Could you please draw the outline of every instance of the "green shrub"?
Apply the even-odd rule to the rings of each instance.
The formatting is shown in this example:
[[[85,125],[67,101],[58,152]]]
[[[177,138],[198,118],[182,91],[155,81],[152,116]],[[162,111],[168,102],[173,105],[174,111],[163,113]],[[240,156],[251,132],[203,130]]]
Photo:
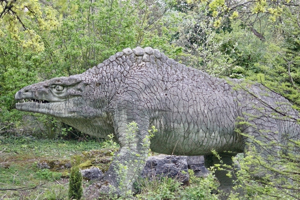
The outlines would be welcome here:
[[[152,180],[146,179],[140,179],[136,184],[136,188],[141,192],[137,196],[138,199],[157,200],[166,199],[164,200],[170,199],[193,200],[205,199],[206,200],[217,200],[218,196],[212,193],[212,191],[217,189],[217,185],[213,173],[210,173],[206,178],[200,177],[196,177],[193,171],[189,170],[190,177],[189,186],[183,186],[181,182],[175,179],[167,178],[167,177],[160,179],[157,178]]]
[[[69,199],[75,199],[80,200],[83,194],[82,181],[82,177],[81,173],[79,169],[80,159],[80,157],[76,157],[74,162],[73,163],[73,167],[71,168],[69,184]]]
[[[206,177],[196,177],[194,174],[193,170],[189,170],[190,180],[190,185],[184,189],[180,191],[180,193],[181,199],[186,200],[197,200],[201,199],[210,200],[217,200],[218,196],[217,195],[212,193],[213,190],[217,190],[217,185],[213,173],[211,173]]]

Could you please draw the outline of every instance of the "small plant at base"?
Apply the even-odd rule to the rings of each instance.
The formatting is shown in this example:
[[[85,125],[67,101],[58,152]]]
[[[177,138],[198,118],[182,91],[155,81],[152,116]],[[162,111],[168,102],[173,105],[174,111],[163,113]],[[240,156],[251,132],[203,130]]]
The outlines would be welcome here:
[[[70,175],[69,188],[69,199],[73,199],[80,200],[83,194],[82,181],[82,176],[80,170],[79,172],[80,157],[78,156],[76,157],[75,157],[73,162],[73,166],[71,169]]]
[[[182,184],[177,180],[166,177],[160,178],[156,177],[151,180],[147,179],[140,179],[138,184],[138,188],[139,186],[141,190],[141,193],[136,196],[139,199],[145,199],[149,200],[160,199],[178,199],[175,197],[179,196],[178,193],[183,188],[179,186]]]
[[[109,139],[104,141],[103,144],[103,148],[119,148],[119,145],[113,140],[114,136],[113,134],[109,134],[108,137]]]
[[[204,177],[196,177],[193,170],[189,170],[190,181],[190,185],[184,189],[180,191],[180,195],[182,198],[180,199],[193,200],[203,199],[210,200],[215,200],[219,199],[217,195],[212,193],[213,190],[217,190],[217,183],[216,183],[214,175],[213,175],[215,170],[212,167],[207,177],[203,178]]]
[[[149,134],[149,139],[153,138],[154,137],[156,132],[158,132],[158,131],[154,125],[151,127],[152,128],[148,130]]]

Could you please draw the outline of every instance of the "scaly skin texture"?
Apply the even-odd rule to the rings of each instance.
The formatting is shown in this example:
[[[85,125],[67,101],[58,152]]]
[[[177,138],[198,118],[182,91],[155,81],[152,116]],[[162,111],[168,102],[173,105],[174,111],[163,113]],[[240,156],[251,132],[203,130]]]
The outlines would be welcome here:
[[[41,113],[54,116],[85,133],[95,136],[106,138],[108,134],[114,134],[121,147],[106,175],[106,180],[113,185],[119,194],[125,194],[120,188],[120,176],[117,172],[121,166],[128,166],[130,172],[124,175],[126,180],[133,180],[127,183],[129,191],[135,178],[142,168],[150,145],[151,150],[158,153],[182,155],[206,155],[209,163],[214,164],[210,158],[212,148],[224,156],[224,163],[230,163],[228,156],[243,151],[249,147],[248,143],[255,139],[263,141],[274,141],[282,143],[284,133],[292,137],[299,133],[299,127],[294,118],[298,118],[298,113],[292,109],[290,104],[286,99],[258,84],[248,83],[244,84],[238,80],[225,80],[213,77],[201,71],[180,64],[168,58],[157,50],[149,47],[143,49],[138,47],[132,50],[128,48],[112,56],[100,64],[81,74],[68,77],[55,78],[25,87],[16,93],[15,99],[22,103],[17,103],[16,108],[20,110]],[[128,124],[133,121],[137,123],[138,129],[133,136],[126,132]],[[148,144],[149,135],[148,130],[153,124],[158,131]],[[219,177],[221,184],[232,185],[222,173]],[[251,135],[252,139],[243,136],[235,130]],[[129,160],[139,164],[129,164]]]

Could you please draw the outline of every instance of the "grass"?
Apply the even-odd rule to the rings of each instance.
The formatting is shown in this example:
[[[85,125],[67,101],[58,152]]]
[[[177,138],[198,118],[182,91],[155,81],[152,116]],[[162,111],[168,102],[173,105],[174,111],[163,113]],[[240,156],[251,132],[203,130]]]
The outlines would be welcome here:
[[[86,141],[38,139],[22,136],[18,137],[10,136],[0,136],[0,200],[68,200],[68,187],[69,179],[65,171],[69,171],[69,169],[54,171],[47,169],[40,169],[37,164],[41,161],[50,160],[57,160],[62,161],[69,160],[75,155],[80,155],[84,158],[81,164],[89,166],[92,164],[97,166],[104,171],[108,166],[114,150],[118,148],[117,144],[111,140],[100,142],[93,140]],[[136,189],[141,192],[132,199],[146,200],[151,199],[165,199],[163,200],[174,199],[188,200],[199,199],[210,200],[218,199],[218,196],[213,194],[211,190],[216,190],[217,184],[215,179],[211,172],[207,178],[197,178],[190,173],[190,185],[184,186],[174,180],[168,179],[154,181],[142,180],[136,183]],[[250,199],[277,199],[276,196],[285,197],[283,199],[294,199],[286,193],[290,190],[282,190],[271,185],[262,185],[253,181],[246,173],[241,179],[241,184],[248,180],[249,186],[246,191],[241,193],[246,198],[241,198],[240,194],[234,194],[228,199]],[[85,180],[83,184],[85,188],[90,183]],[[242,184],[238,186],[242,189],[245,186]],[[295,179],[296,188],[298,180]]]
[[[103,145],[103,144],[96,141],[79,141],[51,140],[48,139],[38,140],[28,137],[0,137],[0,199],[3,200],[7,199],[11,200],[18,199],[67,199],[68,178],[64,177],[63,173],[50,171],[49,169],[39,169],[37,163],[41,160],[69,160],[74,155],[80,154],[84,151],[88,151],[100,149]]]
[[[71,141],[43,139],[36,139],[29,137],[4,137],[0,136],[0,200],[68,200],[68,190],[69,178],[61,171],[52,171],[48,169],[40,169],[37,164],[41,160],[69,160],[75,155],[81,155],[90,160],[99,160],[99,157],[92,157],[96,154],[101,154],[100,158],[103,158],[117,148],[116,144],[110,140],[102,142],[92,141]],[[138,183],[140,194],[138,194],[132,199],[166,199],[185,199],[189,200],[198,199],[216,199],[218,198],[210,192],[216,183],[213,177],[202,179],[191,175],[190,186],[181,186],[181,183],[171,179],[165,179],[153,181],[143,181]],[[90,182],[84,181],[83,183],[84,187],[88,186]],[[102,151],[108,148],[110,151]],[[104,164],[109,166],[109,163]]]

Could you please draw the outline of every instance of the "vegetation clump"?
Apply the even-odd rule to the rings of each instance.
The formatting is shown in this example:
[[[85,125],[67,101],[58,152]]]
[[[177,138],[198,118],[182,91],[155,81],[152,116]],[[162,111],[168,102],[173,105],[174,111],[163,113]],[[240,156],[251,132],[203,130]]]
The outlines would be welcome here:
[[[71,169],[69,183],[69,199],[73,199],[80,200],[83,194],[82,181],[82,177],[79,166],[80,164],[80,157],[76,156],[74,159],[72,168]]]

